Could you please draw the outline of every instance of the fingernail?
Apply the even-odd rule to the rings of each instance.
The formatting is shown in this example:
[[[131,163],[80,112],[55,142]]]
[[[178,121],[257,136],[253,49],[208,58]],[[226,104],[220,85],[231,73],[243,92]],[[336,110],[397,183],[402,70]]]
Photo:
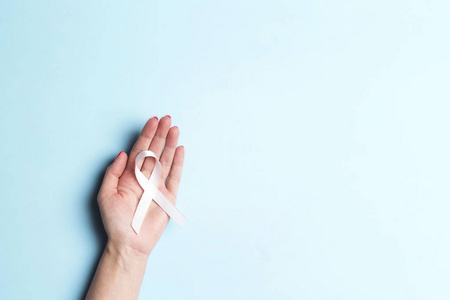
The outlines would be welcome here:
[[[120,156],[122,152],[123,152],[125,151],[121,151],[117,156],[116,159]]]
[[[171,116],[169,115],[167,115],[165,116],[171,118]]]
[[[152,117],[155,118],[157,121],[158,119],[158,117],[156,116]]]

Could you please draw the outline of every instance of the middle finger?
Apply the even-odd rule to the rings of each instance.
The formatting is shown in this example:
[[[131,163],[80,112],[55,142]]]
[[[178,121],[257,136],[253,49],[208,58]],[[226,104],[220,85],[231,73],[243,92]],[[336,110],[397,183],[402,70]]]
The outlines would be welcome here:
[[[164,147],[167,135],[171,125],[171,118],[169,115],[162,117],[159,123],[158,127],[154,136],[150,144],[149,149],[150,151],[154,152],[158,159],[160,158],[162,151]],[[146,158],[142,166],[141,172],[146,176],[149,176],[151,173],[155,164],[154,159],[150,158]]]

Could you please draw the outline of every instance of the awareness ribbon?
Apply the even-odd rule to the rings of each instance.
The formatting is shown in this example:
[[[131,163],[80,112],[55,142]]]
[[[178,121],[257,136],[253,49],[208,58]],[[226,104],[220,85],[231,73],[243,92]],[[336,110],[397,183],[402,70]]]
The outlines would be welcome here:
[[[138,235],[147,211],[152,200],[154,200],[167,214],[182,230],[185,221],[184,217],[175,207],[161,192],[157,187],[161,178],[161,165],[156,155],[151,151],[147,150],[139,153],[136,158],[135,163],[135,173],[137,180],[144,191],[137,208],[132,221],[132,227]],[[147,178],[140,170],[137,165],[139,161],[146,157],[151,157],[155,159],[156,164],[150,178]]]

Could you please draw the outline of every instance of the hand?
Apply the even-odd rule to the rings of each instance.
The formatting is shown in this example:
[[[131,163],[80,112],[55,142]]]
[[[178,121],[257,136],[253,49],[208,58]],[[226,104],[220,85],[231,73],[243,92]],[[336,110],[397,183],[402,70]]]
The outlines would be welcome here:
[[[108,237],[108,244],[117,249],[148,257],[164,231],[169,221],[168,215],[153,200],[150,205],[138,236],[131,226],[132,220],[143,191],[135,176],[135,159],[138,153],[144,150],[151,150],[159,159],[162,167],[161,178],[158,189],[175,205],[179,185],[181,177],[184,158],[184,146],[177,146],[180,131],[177,126],[171,127],[171,116],[164,116],[160,121],[155,117],[148,120],[144,127],[129,156],[123,150],[108,168],[98,195],[98,200],[102,218]],[[140,161],[138,166],[146,177],[149,177],[155,164],[154,158],[147,158]]]

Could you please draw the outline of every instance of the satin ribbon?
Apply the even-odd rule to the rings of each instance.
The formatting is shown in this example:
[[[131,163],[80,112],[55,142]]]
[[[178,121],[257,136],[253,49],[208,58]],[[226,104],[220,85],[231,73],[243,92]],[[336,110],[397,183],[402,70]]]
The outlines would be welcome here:
[[[156,155],[151,151],[147,150],[139,153],[136,158],[135,163],[135,173],[137,180],[144,191],[139,203],[132,221],[132,227],[138,235],[147,211],[152,200],[154,200],[167,214],[182,230],[185,221],[184,217],[176,208],[161,192],[157,187],[161,178],[161,165]],[[155,159],[156,164],[150,177],[148,178],[141,172],[137,165],[139,161],[146,157],[151,157]]]

